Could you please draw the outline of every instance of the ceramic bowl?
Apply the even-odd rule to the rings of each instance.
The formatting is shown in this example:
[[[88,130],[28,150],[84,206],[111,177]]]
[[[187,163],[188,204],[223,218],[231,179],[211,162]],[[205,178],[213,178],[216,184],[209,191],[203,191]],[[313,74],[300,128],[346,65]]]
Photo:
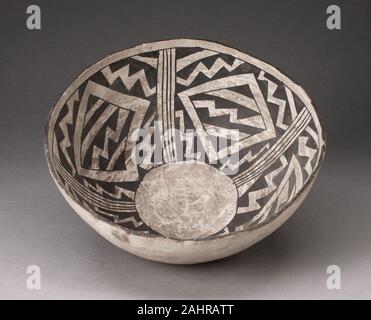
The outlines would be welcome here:
[[[311,100],[301,87],[270,65],[237,50],[212,42],[199,40],[179,39],[144,44],[112,54],[85,70],[65,91],[51,111],[47,124],[45,150],[50,171],[60,191],[70,205],[94,230],[119,247],[141,257],[157,261],[179,264],[198,263],[219,259],[236,253],[252,245],[278,228],[296,210],[307,194],[312,185],[324,156],[325,145],[323,129]]]

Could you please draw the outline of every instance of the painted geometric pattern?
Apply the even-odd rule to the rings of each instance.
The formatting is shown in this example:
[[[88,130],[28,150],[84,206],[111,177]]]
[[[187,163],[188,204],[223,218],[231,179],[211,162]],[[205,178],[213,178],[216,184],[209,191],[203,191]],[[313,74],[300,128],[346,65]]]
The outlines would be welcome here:
[[[236,163],[223,161],[230,153],[229,149],[205,148],[205,162],[221,170],[227,165],[238,170],[231,176],[238,192],[237,214],[226,227],[214,235],[219,235],[258,227],[274,218],[292,200],[308,181],[319,162],[321,142],[314,112],[309,110],[295,92],[276,78],[258,67],[231,55],[199,47],[174,47],[144,53],[115,61],[98,71],[81,84],[54,116],[54,126],[50,128],[52,135],[51,161],[55,176],[68,195],[88,209],[101,217],[123,227],[148,234],[159,235],[143,222],[136,210],[135,193],[145,174],[160,163],[155,162],[153,153],[148,153],[146,162],[136,165],[130,157],[132,148],[145,143],[153,143],[156,122],[160,131],[166,133],[162,140],[163,154],[162,164],[177,161],[178,157],[175,147],[175,129],[185,135],[188,129],[197,130],[202,146],[210,134],[230,140],[230,130],[238,129],[239,158]],[[139,128],[145,128],[151,133],[145,142],[135,136]],[[188,159],[197,157],[188,144],[183,149]]]

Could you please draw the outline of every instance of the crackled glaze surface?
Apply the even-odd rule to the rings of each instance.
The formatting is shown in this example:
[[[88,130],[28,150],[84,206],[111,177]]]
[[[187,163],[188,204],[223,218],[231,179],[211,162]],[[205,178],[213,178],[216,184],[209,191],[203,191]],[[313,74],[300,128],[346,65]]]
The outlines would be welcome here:
[[[66,91],[51,112],[47,130],[46,153],[50,171],[63,194],[83,218],[99,232],[118,245],[116,238],[112,238],[112,227],[127,240],[129,234],[144,240],[148,248],[142,255],[139,249],[143,244],[125,243],[122,247],[139,255],[161,261],[170,260],[183,252],[167,252],[164,257],[152,257],[148,251],[151,246],[147,239],[194,240],[192,247],[195,251],[200,240],[218,240],[244,232],[250,232],[269,225],[283,213],[294,207],[298,198],[310,184],[319,168],[324,152],[323,132],[315,110],[310,100],[303,90],[273,67],[236,50],[212,42],[196,40],[170,40],[141,45],[109,56],[85,71]],[[194,149],[195,139],[187,139],[189,129],[197,132],[198,151]],[[138,149],[144,161],[137,163],[132,156]],[[226,143],[220,147],[211,142],[214,137]],[[155,140],[160,141],[160,158],[155,158],[158,145]],[[142,138],[139,132],[144,129],[148,134]],[[186,164],[191,160],[195,161],[193,165]]]

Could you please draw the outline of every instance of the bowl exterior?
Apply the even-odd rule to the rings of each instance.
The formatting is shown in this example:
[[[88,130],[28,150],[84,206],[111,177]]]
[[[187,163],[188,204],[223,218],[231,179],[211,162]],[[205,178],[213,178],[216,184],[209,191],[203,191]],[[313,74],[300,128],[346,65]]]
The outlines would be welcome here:
[[[285,209],[279,216],[263,226],[252,230],[243,231],[230,235],[222,237],[198,241],[182,241],[166,238],[143,237],[126,230],[103,220],[98,216],[87,210],[75,201],[61,188],[57,185],[64,198],[79,216],[98,233],[107,240],[118,247],[136,256],[153,261],[171,264],[195,264],[208,262],[221,259],[238,253],[248,248],[268,236],[282,225],[294,213],[304,200],[312,187],[316,177],[315,175],[311,182],[295,200],[292,204]]]

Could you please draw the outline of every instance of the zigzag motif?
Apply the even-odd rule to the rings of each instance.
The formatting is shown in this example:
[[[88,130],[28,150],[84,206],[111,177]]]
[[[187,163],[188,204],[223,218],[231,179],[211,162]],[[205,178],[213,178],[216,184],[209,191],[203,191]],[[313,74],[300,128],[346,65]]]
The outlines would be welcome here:
[[[101,71],[106,78],[110,85],[118,78],[120,78],[124,85],[125,85],[126,89],[130,91],[137,81],[139,81],[142,87],[144,93],[146,97],[148,97],[156,93],[156,87],[150,88],[149,84],[146,77],[145,71],[142,69],[135,73],[129,76],[129,65],[127,65],[114,72],[112,72],[109,66],[101,70]]]
[[[218,169],[222,170],[226,167],[227,167],[234,172],[246,161],[250,163],[251,162],[259,156],[264,151],[269,149],[269,143],[265,144],[257,153],[253,154],[251,150],[247,151],[249,152],[237,162],[236,163],[232,163],[232,159],[230,158]]]
[[[286,105],[286,101],[273,96],[278,87],[274,82],[265,77],[265,72],[261,71],[258,77],[259,80],[262,80],[267,81],[268,85],[267,97],[267,101],[275,104],[279,106],[279,109],[277,119],[276,126],[284,130],[288,129],[288,125],[284,124],[283,121]]]
[[[79,96],[77,90],[70,98],[67,102],[68,111],[65,117],[60,121],[59,126],[63,132],[64,138],[59,144],[62,151],[72,170],[73,175],[74,175],[76,171],[73,163],[68,154],[67,149],[67,148],[71,146],[71,143],[68,132],[68,124],[73,124],[73,109],[74,103],[75,101],[79,101]]]
[[[118,200],[121,200],[123,195],[133,200],[135,196],[135,192],[119,187],[116,185],[114,186],[115,190],[115,193],[108,192],[99,185],[97,183],[96,186],[95,186],[91,184],[86,180],[84,178],[83,182],[85,186],[91,190],[92,190],[101,195],[105,194],[109,196]]]
[[[286,167],[288,163],[286,158],[283,156],[280,157],[281,166],[277,169],[272,171],[264,177],[267,184],[267,187],[259,190],[253,191],[249,193],[249,206],[247,207],[240,207],[237,212],[238,214],[245,213],[246,213],[257,210],[261,208],[260,204],[256,201],[267,196],[277,188],[277,186],[274,182],[273,179]]]
[[[246,138],[250,136],[250,135],[239,131],[234,129],[229,129],[212,124],[210,124],[205,122],[203,123],[205,130],[209,136],[213,136],[220,137],[234,141],[239,141]]]
[[[114,218],[114,222],[118,224],[122,223],[126,223],[130,222],[137,228],[143,224],[143,222],[142,221],[138,221],[132,216],[127,218],[122,219]]]
[[[279,209],[283,200],[286,204],[290,200],[288,197],[289,188],[290,180],[290,176],[294,174],[295,178],[294,187],[297,192],[302,188],[303,184],[303,179],[301,167],[295,155],[292,155],[289,165],[284,177],[280,182],[280,184],[268,201],[260,211],[252,220],[249,225],[256,223],[261,223],[266,220],[270,212],[274,205],[275,201],[277,201],[276,207]],[[292,196],[295,193],[291,193]]]
[[[98,146],[94,145],[92,155],[92,168],[95,169],[99,169],[99,157],[101,156],[105,158],[105,159],[109,159],[109,151],[108,149],[110,140],[115,142],[116,143],[117,143],[120,136],[122,130],[126,122],[127,117],[129,113],[127,110],[123,109],[119,108],[121,109],[118,109],[118,118],[116,128],[116,130],[114,130],[109,127],[107,127],[105,135],[104,145],[103,149],[99,148]]]
[[[310,176],[313,171],[312,167],[311,162],[313,158],[317,152],[317,150],[309,147],[306,144],[309,138],[304,136],[300,136],[298,140],[298,155],[302,156],[307,157],[309,158],[307,162],[304,167],[304,168],[308,174]]]
[[[99,208],[96,207],[93,209],[102,214],[110,217],[113,218],[113,222],[116,224],[126,223],[130,222],[137,228],[143,224],[143,222],[141,221],[137,221],[134,216],[132,216],[125,218],[121,219],[115,214],[110,213],[103,211]],[[136,212],[134,209],[133,212]]]
[[[69,191],[73,191],[75,195],[78,195],[78,198],[82,198],[89,201],[92,204],[97,207],[103,208],[107,210],[118,212],[130,212],[135,211],[135,203],[132,201],[128,201],[116,200],[108,199],[96,193],[90,192],[89,187],[86,186],[87,184],[85,180],[84,185],[81,184],[74,179],[69,172],[64,169],[58,160],[54,157],[56,168],[61,178],[65,181],[64,184]],[[94,190],[94,186],[88,185],[91,186]]]
[[[234,108],[215,108],[215,101],[211,100],[196,100],[192,102],[196,108],[207,108],[209,113],[209,117],[215,117],[225,115],[229,115],[229,119],[230,123],[238,124],[243,125],[250,126],[258,128],[263,129],[265,128],[263,120],[261,116],[259,115],[246,118],[237,119],[238,109]]]
[[[307,109],[303,108],[302,110],[296,117],[290,126],[286,131],[274,144],[268,151],[264,154],[253,164],[246,170],[242,172],[233,178],[234,181],[238,187],[242,186],[245,183],[252,180],[262,174],[264,170],[275,162],[287,149],[297,138],[305,128],[308,124],[311,119],[311,117]]]
[[[239,66],[244,63],[243,61],[236,59],[234,61],[232,65],[230,65],[221,58],[217,58],[213,65],[209,68],[208,68],[201,62],[197,65],[187,79],[182,79],[184,78],[177,77],[177,82],[183,85],[188,86],[193,82],[200,73],[202,73],[208,77],[210,79],[216,75],[220,70],[224,68],[230,72],[237,68]]]

